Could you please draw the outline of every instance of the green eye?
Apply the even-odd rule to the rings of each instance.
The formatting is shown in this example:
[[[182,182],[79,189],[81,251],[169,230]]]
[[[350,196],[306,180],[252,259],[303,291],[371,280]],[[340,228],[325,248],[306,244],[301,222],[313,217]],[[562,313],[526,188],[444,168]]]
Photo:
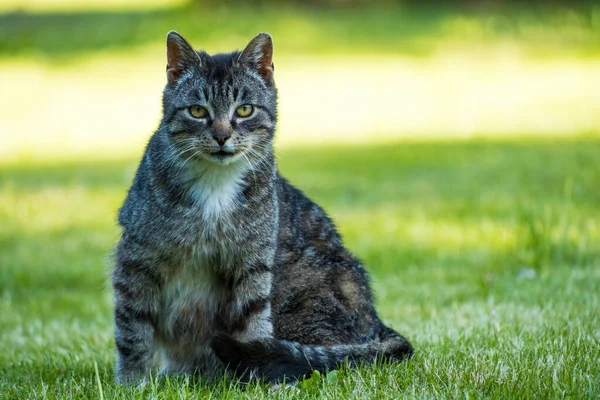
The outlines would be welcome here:
[[[189,107],[189,114],[195,118],[205,118],[208,114],[208,113],[207,109],[201,106],[197,105],[193,105]]]
[[[248,117],[252,114],[254,110],[254,109],[253,105],[246,104],[239,106],[236,110],[236,115],[241,118]]]

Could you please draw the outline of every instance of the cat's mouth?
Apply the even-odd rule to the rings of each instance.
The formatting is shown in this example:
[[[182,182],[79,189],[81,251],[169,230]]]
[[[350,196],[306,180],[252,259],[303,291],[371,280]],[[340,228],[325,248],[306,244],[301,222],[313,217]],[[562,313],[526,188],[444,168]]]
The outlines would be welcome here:
[[[234,151],[228,151],[221,149],[221,150],[214,152],[209,153],[209,159],[220,164],[228,164],[237,158],[235,156],[238,154]]]
[[[235,152],[231,151],[219,150],[219,151],[211,153],[211,156],[219,158],[224,158],[231,157],[235,155]]]

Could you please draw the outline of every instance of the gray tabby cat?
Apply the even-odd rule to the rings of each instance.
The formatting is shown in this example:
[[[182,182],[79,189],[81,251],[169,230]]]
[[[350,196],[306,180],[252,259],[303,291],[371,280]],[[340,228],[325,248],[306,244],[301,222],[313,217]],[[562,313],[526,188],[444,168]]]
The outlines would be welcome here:
[[[160,356],[161,373],[195,373],[211,380],[229,370],[246,380],[256,378],[269,382],[285,382],[304,377],[313,370],[333,369],[343,363],[373,362],[378,357],[397,360],[410,356],[413,350],[408,340],[382,323],[375,311],[367,274],[359,260],[344,248],[339,234],[324,211],[279,175],[273,152],[277,94],[273,79],[272,38],[264,32],[256,36],[242,52],[212,55],[196,51],[175,31],[167,35],[167,83],[163,96],[163,118],[157,131],[151,138],[118,218],[123,234],[116,248],[116,264],[112,278],[115,297],[116,346],[118,350],[116,381],[137,384],[148,377],[155,353]]]

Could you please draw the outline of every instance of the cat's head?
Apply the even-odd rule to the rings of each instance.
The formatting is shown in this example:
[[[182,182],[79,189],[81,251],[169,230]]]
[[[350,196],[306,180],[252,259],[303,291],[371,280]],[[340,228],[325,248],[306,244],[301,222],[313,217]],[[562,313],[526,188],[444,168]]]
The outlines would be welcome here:
[[[167,82],[163,97],[163,124],[167,130],[177,157],[186,162],[207,162],[219,165],[244,162],[251,164],[261,159],[271,148],[275,128],[277,94],[273,78],[273,44],[270,34],[260,33],[240,52],[210,55],[202,51],[196,51],[178,32],[170,31],[167,37]]]

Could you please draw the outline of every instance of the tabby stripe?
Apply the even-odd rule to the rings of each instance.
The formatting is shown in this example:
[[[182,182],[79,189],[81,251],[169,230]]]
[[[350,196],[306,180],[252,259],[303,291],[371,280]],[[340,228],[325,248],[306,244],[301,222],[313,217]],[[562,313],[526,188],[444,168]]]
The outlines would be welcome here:
[[[270,117],[272,121],[275,121],[276,119],[276,115],[272,111],[265,107],[263,109],[269,117]]]
[[[338,359],[339,358],[335,352],[328,352],[326,353],[327,357],[327,365],[329,365],[331,366],[339,364]]]
[[[260,125],[255,128],[255,130],[259,130],[259,129],[263,130],[268,131],[268,130],[273,128],[273,125],[266,125],[262,124],[264,125]]]
[[[183,108],[176,108],[166,116],[165,120],[170,123],[173,119],[182,109]]]
[[[262,311],[266,308],[269,303],[269,300],[265,298],[261,298],[252,301],[245,305],[242,310],[239,316],[232,321],[230,328],[232,332],[237,331],[242,331],[247,325],[251,316]]]
[[[117,325],[124,328],[129,327],[132,317],[129,313],[126,312],[123,308],[119,307],[115,310],[115,320]]]
[[[126,344],[121,340],[116,340],[116,345],[117,349],[122,356],[128,358],[135,354],[133,348]]]
[[[271,272],[270,268],[267,264],[263,263],[257,263],[251,265],[242,272],[242,274],[236,283],[236,286],[238,286],[250,278],[258,274],[261,274]]]
[[[273,276],[271,272],[268,272],[260,274],[255,274],[238,283],[234,289],[237,294],[235,301],[238,310],[245,310],[248,305],[260,298],[268,298],[271,292]]]
[[[117,349],[122,356],[126,358],[128,362],[136,362],[140,360],[146,356],[146,352],[144,350],[144,344],[142,340],[136,340],[131,338],[117,337],[115,342]]]
[[[116,280],[114,281],[113,282],[113,287],[115,291],[119,292],[119,294],[123,297],[127,298],[131,298],[135,297],[134,292],[125,282],[117,280]]]
[[[269,299],[264,298],[260,298],[252,301],[247,304],[242,311],[241,316],[247,319],[248,318],[252,315],[257,313],[263,310],[269,303]]]
[[[130,324],[132,321],[136,321],[149,322],[155,325],[156,319],[154,313],[148,310],[143,310],[137,309],[133,307],[129,304],[121,303],[115,310],[115,319],[117,323],[121,326]]]
[[[125,259],[120,261],[120,265],[124,270],[134,272],[141,275],[151,281],[150,283],[156,286],[159,286],[161,282],[161,276],[155,270],[151,268],[147,268],[143,262],[129,259]]]

